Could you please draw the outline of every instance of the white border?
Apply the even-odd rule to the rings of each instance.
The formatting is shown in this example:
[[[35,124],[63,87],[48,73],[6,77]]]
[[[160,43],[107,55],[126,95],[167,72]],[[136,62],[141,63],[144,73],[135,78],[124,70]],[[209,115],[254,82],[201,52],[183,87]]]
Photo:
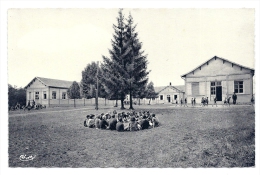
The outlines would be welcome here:
[[[1,54],[1,89],[0,87],[1,95],[1,102],[0,109],[1,113],[0,118],[1,139],[0,152],[1,157],[0,161],[1,165],[0,170],[0,174],[42,174],[50,173],[52,174],[63,173],[67,174],[82,173],[87,174],[94,173],[96,174],[101,172],[104,173],[122,174],[142,173],[146,174],[150,173],[157,174],[161,173],[172,174],[172,173],[179,174],[248,174],[252,175],[256,174],[260,174],[259,163],[259,137],[259,111],[257,108],[256,110],[256,168],[210,168],[209,169],[203,168],[193,168],[183,169],[179,168],[171,169],[160,169],[156,168],[150,169],[101,169],[95,169],[75,168],[77,169],[67,168],[43,168],[39,169],[33,168],[8,168],[8,130],[7,99],[7,9],[12,8],[121,8],[119,7],[128,8],[255,8],[256,18],[255,35],[256,33],[255,44],[255,66],[255,76],[257,77],[256,84],[257,89],[259,89],[259,80],[258,82],[259,74],[259,1],[35,1],[1,1],[1,25],[0,23],[1,31],[1,48],[0,52]],[[259,95],[257,91],[256,96],[256,106],[260,106],[258,101]]]

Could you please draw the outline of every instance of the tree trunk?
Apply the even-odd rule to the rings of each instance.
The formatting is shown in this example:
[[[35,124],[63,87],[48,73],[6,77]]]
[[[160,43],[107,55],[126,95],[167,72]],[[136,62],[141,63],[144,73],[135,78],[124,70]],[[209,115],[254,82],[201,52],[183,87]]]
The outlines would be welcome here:
[[[139,103],[139,107],[140,105],[140,98],[138,99]]]
[[[149,100],[149,104],[150,106],[151,97]]]
[[[74,109],[76,106],[75,101],[75,97],[74,100]]]
[[[118,99],[116,99],[116,103],[114,107],[118,107]]]
[[[130,105],[129,109],[135,110],[134,109],[132,103],[132,91],[130,89]]]
[[[124,96],[125,95],[121,94],[121,100],[120,98],[121,102],[121,109],[125,109],[124,104]]]
[[[105,99],[105,107],[106,105],[106,97]]]

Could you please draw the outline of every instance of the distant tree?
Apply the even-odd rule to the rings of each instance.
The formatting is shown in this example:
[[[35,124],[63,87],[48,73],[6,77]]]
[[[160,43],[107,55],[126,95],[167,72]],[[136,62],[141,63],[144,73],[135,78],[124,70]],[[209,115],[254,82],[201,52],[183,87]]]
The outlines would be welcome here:
[[[79,84],[75,81],[73,81],[72,85],[70,87],[67,91],[68,96],[70,99],[74,99],[74,107],[76,107],[75,100],[75,99],[79,99],[80,97],[80,88]]]
[[[18,102],[21,106],[26,105],[26,90],[23,88],[18,88],[17,90],[16,86],[13,87],[12,85],[8,84],[8,104],[9,106],[13,106],[14,107]]]
[[[140,105],[140,100],[146,97],[147,92],[146,85],[145,87],[139,88],[134,92],[133,97],[138,99],[138,105]]]
[[[96,83],[97,75],[97,63],[93,62],[89,64],[88,64],[82,72],[82,78],[81,82],[82,88],[83,93],[86,98],[94,98],[95,96]]]
[[[102,80],[103,80],[102,77],[103,77],[101,68],[98,66],[96,62],[91,62],[93,63],[88,64],[84,70],[82,72],[82,81],[81,79],[82,88],[84,95],[87,98],[96,98],[97,80],[98,82],[98,97],[103,98],[105,98],[105,106],[106,104],[106,100],[108,97],[108,95],[105,88],[103,84],[104,84]],[[98,76],[97,74],[98,72]]]
[[[149,100],[149,104],[150,106],[150,102],[152,98],[157,98],[158,97],[158,93],[156,93],[154,89],[154,85],[153,82],[150,82],[147,86],[146,94],[146,98],[150,99]]]

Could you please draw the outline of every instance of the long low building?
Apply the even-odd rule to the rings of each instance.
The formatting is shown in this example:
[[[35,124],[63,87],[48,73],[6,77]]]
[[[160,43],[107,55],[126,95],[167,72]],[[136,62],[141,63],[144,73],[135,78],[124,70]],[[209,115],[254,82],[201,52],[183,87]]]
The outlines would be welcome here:
[[[28,104],[29,100],[31,103],[33,99],[36,103],[44,104],[42,105],[50,106],[50,104],[60,106],[63,104],[67,104],[68,103],[67,90],[72,84],[74,82],[70,81],[60,80],[39,77],[35,77],[26,87],[25,85],[26,93],[26,104]]]
[[[185,81],[185,95],[187,98],[188,102],[190,102],[192,98],[196,98],[198,103],[202,97],[208,97],[210,101],[213,101],[216,96],[217,101],[223,101],[227,97],[231,97],[234,92],[236,93],[238,103],[250,102],[253,95],[253,83],[254,69],[246,67],[223,58],[215,56],[210,59],[187,73],[181,76]]]

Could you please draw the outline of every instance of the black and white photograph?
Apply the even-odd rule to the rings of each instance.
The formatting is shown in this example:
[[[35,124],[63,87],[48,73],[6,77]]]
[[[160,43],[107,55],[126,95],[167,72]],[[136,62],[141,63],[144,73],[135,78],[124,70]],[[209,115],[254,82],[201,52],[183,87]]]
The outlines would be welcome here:
[[[1,141],[6,149],[1,156],[1,164],[6,170],[7,174],[15,174],[33,170],[37,174],[45,172],[52,173],[80,171],[82,173],[91,173],[117,171],[124,173],[138,173],[138,169],[142,173],[160,173],[160,169],[165,173],[191,174],[215,173],[238,174],[259,174],[259,160],[257,154],[259,143],[259,122],[256,104],[258,99],[256,91],[258,84],[258,72],[257,61],[259,41],[259,9],[251,5],[228,7],[187,6],[161,5],[151,1],[152,7],[143,2],[143,6],[110,5],[105,6],[95,3],[76,7],[71,0],[71,7],[64,2],[63,6],[49,3],[30,7],[16,5],[5,7],[1,11],[5,18],[1,33],[1,39],[4,35],[5,48],[1,45],[1,68],[5,67],[6,72],[1,72]],[[250,3],[259,5],[259,2]]]

